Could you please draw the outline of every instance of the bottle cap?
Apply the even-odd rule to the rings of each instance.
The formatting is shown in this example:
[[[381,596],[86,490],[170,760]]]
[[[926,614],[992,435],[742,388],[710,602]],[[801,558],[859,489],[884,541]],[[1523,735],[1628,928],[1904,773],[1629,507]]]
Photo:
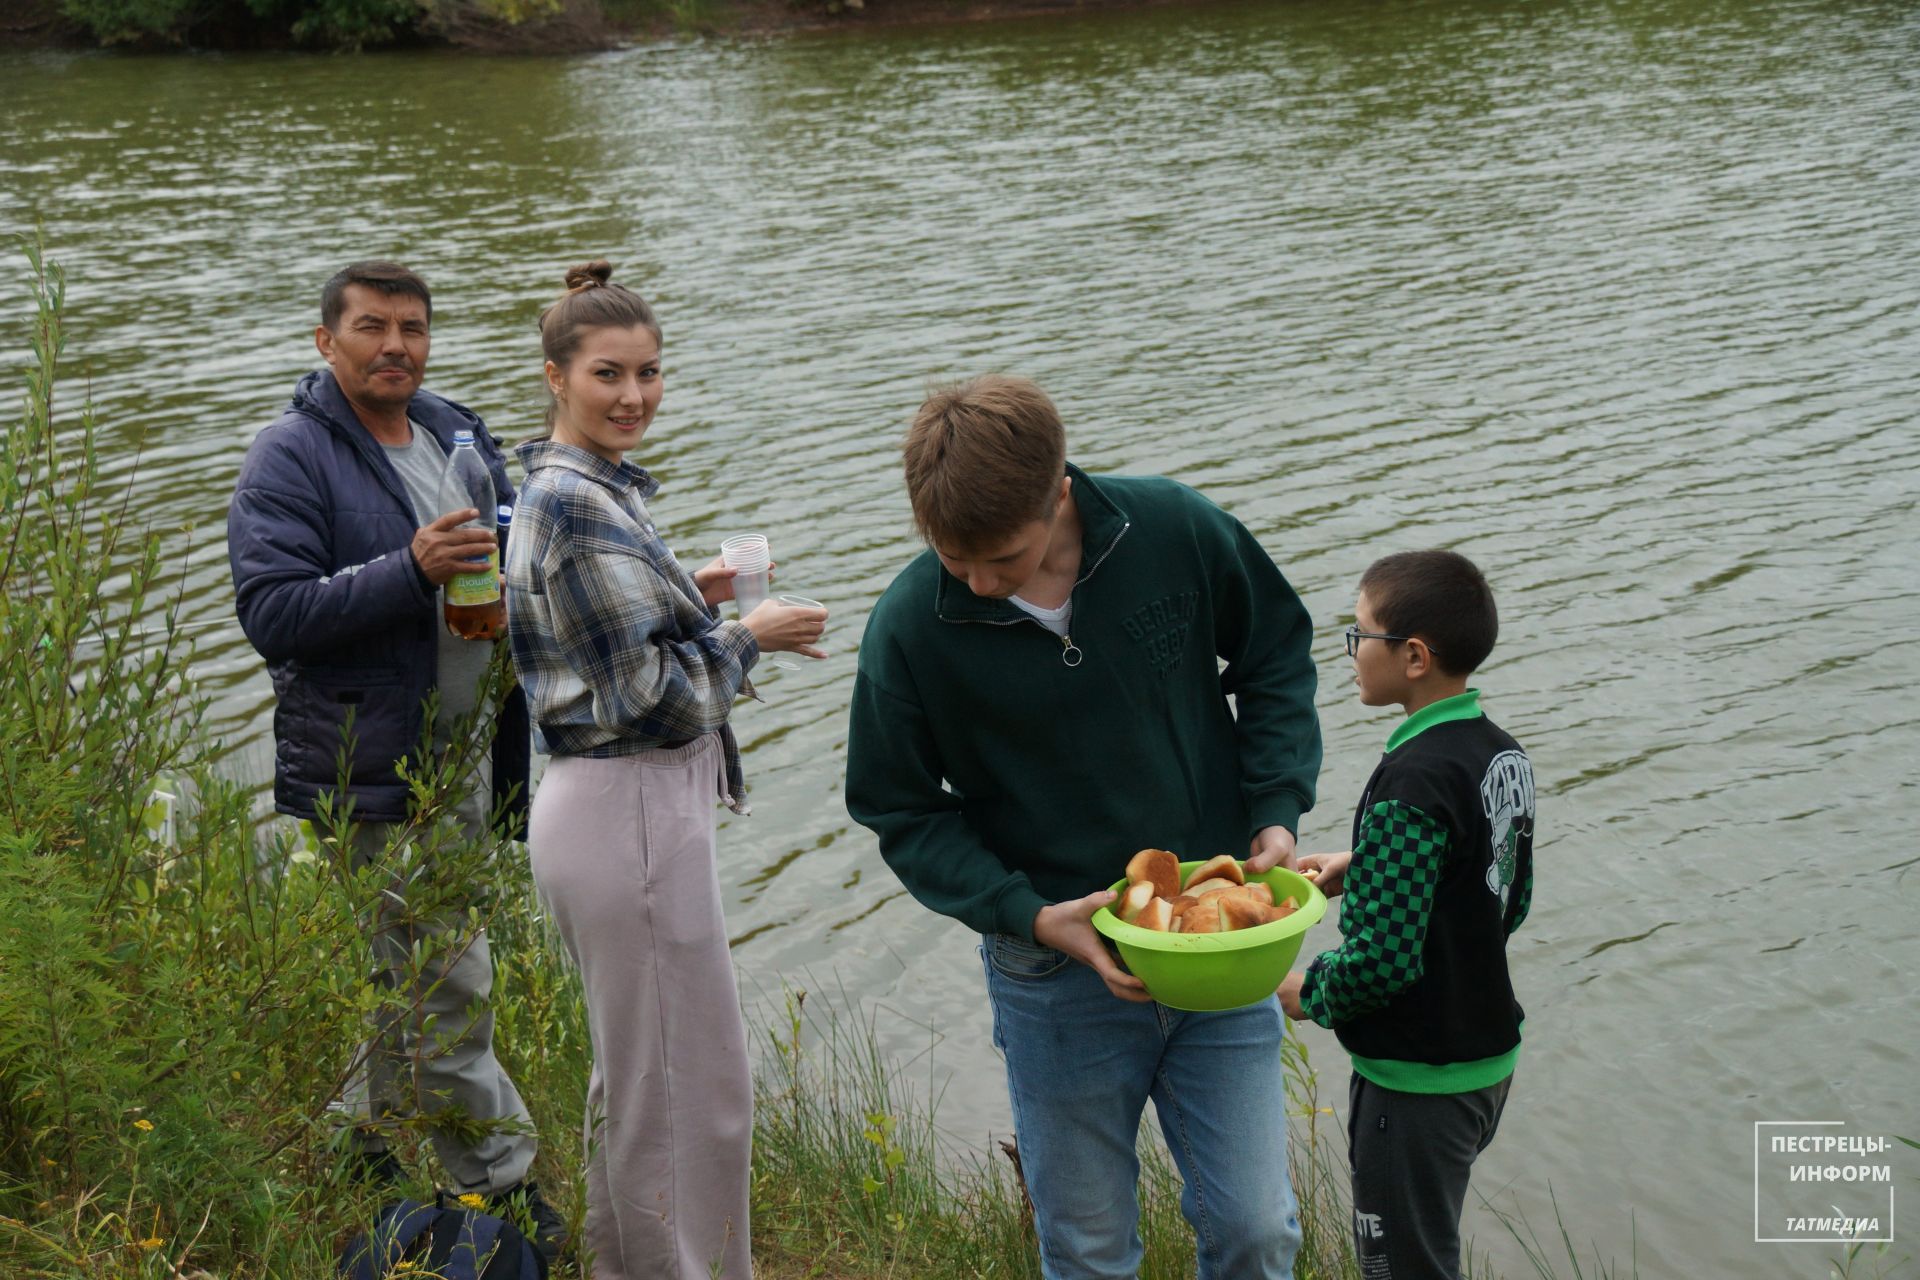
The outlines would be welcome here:
[[[456,429],[454,433],[454,441],[456,445],[465,444],[472,444],[474,439],[473,433],[471,429]]]

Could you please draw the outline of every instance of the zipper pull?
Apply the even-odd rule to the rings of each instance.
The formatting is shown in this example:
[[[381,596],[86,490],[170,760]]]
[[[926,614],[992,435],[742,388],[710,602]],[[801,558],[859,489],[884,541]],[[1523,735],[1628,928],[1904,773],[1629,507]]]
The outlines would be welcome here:
[[[1070,668],[1074,668],[1080,665],[1083,659],[1083,652],[1072,643],[1070,636],[1062,636],[1063,652],[1063,663]]]

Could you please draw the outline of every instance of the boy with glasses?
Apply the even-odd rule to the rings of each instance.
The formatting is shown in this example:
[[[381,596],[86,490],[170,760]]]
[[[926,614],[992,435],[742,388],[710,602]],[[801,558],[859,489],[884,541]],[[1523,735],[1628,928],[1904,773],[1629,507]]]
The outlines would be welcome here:
[[[1531,892],[1535,802],[1531,763],[1518,743],[1484,716],[1467,679],[1492,651],[1498,618],[1490,587],[1470,560],[1451,551],[1403,552],[1377,561],[1364,573],[1346,645],[1363,705],[1402,705],[1408,716],[1394,731],[1357,807],[1351,853],[1301,856],[1300,865],[1330,897],[1344,893],[1339,919],[1344,943],[1288,977],[1278,992],[1286,1014],[1332,1028],[1352,1057],[1349,1126],[1356,1252],[1363,1274],[1401,1280],[1453,1280],[1460,1275],[1459,1223],[1473,1160],[1494,1138],[1518,1057],[1522,1016],[1508,973],[1505,942],[1527,915]]]

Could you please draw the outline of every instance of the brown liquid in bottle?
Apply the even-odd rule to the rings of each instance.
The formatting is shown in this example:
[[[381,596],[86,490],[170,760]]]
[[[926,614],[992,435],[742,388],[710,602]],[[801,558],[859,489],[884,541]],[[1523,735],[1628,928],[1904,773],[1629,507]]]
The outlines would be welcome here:
[[[443,610],[446,625],[452,634],[466,640],[494,640],[504,636],[506,629],[505,599],[498,597],[485,604],[465,606],[447,603]]]
[[[489,555],[486,569],[457,575],[443,588],[443,616],[450,633],[466,640],[495,640],[505,635],[506,615],[503,590],[499,581],[499,559],[496,553]]]

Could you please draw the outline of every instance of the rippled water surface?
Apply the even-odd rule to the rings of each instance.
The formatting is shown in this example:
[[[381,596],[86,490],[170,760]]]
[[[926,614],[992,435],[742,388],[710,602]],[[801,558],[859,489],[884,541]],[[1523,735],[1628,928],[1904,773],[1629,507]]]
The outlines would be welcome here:
[[[1643,1275],[1813,1276],[1835,1249],[1752,1244],[1754,1121],[1813,1118],[1920,1137],[1915,1091],[1916,795],[1920,301],[1920,13],[1903,3],[1352,4],[1305,0],[763,42],[703,40],[580,59],[13,56],[0,60],[0,231],[40,224],[73,278],[71,328],[119,468],[145,433],[136,492],[183,562],[215,727],[245,763],[265,767],[270,687],[231,618],[222,514],[245,445],[309,366],[318,283],[343,261],[377,252],[413,263],[437,289],[431,382],[516,439],[539,421],[535,314],[569,262],[604,253],[655,300],[667,331],[668,399],[642,457],[668,484],[656,511],[688,557],[749,526],[771,535],[785,584],[831,605],[833,660],[768,681],[769,704],[739,712],[758,815],[724,823],[722,877],[743,980],[847,991],[904,1052],[926,1047],[954,1140],[977,1150],[1009,1124],[971,938],[908,900],[841,807],[845,707],[867,606],[914,550],[893,445],[928,379],[994,368],[1034,375],[1056,394],[1083,466],[1179,476],[1233,509],[1271,548],[1317,619],[1328,759],[1303,845],[1342,848],[1349,809],[1392,724],[1352,699],[1338,637],[1360,569],[1382,551],[1446,542],[1478,558],[1501,594],[1502,644],[1479,680],[1493,715],[1531,747],[1542,787],[1538,898],[1513,953],[1529,1038],[1503,1133],[1476,1170],[1476,1191],[1550,1229],[1555,1196],[1569,1232],[1624,1261],[1636,1232]],[[17,369],[25,328],[17,259],[0,304],[0,364]],[[1468,1226],[1510,1276],[1529,1269],[1492,1215],[1476,1205]],[[1331,1037],[1312,1035],[1325,1088],[1344,1110],[1344,1069]]]

